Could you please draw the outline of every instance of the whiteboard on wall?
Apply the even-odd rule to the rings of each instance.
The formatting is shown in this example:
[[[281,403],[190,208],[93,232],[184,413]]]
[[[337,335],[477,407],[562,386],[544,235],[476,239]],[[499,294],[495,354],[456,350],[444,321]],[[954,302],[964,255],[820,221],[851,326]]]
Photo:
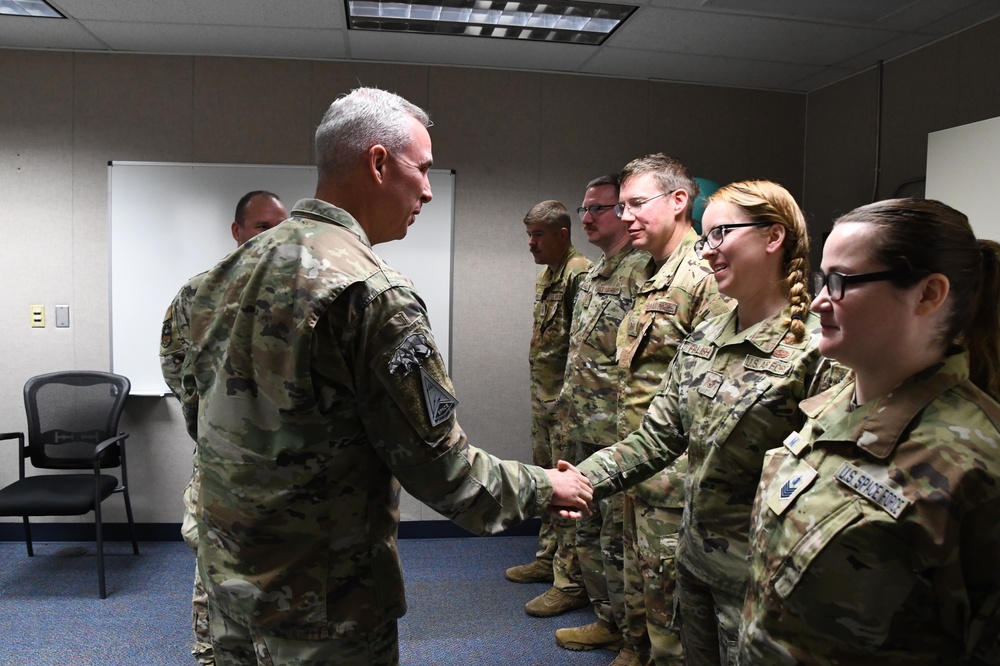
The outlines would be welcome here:
[[[268,190],[280,196],[290,213],[296,201],[314,196],[316,181],[316,166],[299,166],[123,162],[109,162],[110,303],[112,371],[127,376],[132,384],[132,395],[164,395],[170,392],[160,375],[159,340],[164,313],[178,291],[192,276],[209,269],[236,248],[230,229],[237,201],[249,190]],[[404,239],[377,245],[374,250],[390,265],[411,278],[425,302],[435,338],[446,364],[449,360],[454,196],[454,173],[448,170],[433,170],[429,173],[434,199],[424,207]]]
[[[967,215],[977,237],[1000,241],[1000,221],[995,212],[996,207],[994,187],[1000,182],[1000,117],[986,120],[928,134],[927,178],[925,191],[928,198],[937,199]]]

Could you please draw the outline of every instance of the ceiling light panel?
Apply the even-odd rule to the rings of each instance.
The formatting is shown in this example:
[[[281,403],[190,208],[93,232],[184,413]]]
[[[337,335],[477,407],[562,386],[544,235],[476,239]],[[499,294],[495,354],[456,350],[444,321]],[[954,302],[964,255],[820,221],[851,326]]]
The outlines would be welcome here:
[[[479,0],[418,0],[411,2],[368,0],[346,0],[350,29],[493,37],[599,45],[636,10],[636,6],[581,2],[555,1],[541,3],[527,2]]]
[[[0,15],[6,15],[49,18],[65,18],[61,13],[56,10],[44,0],[0,0]]]

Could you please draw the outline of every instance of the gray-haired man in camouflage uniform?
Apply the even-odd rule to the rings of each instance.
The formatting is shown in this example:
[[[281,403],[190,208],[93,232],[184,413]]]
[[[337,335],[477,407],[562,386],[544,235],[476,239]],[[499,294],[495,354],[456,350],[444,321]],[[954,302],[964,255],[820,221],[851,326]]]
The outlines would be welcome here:
[[[183,402],[184,391],[181,382],[181,371],[184,357],[190,344],[189,328],[191,301],[205,274],[201,273],[192,278],[183,286],[166,313],[161,336],[161,369],[165,381],[174,394],[182,399],[182,410],[190,412],[184,416],[191,436],[197,442],[197,402]],[[289,216],[279,197],[271,192],[257,190],[246,193],[237,204],[231,231],[238,247],[265,231],[279,224]],[[198,664],[209,666],[215,664],[209,625],[208,597],[196,566],[192,597],[192,625],[194,637],[192,655]],[[201,475],[195,466],[191,478],[183,493],[184,513],[181,529],[183,540],[197,554],[198,538],[195,514]]]
[[[529,349],[533,455],[533,463],[549,469],[555,460],[570,459],[570,455],[556,448],[560,440],[555,436],[559,426],[557,415],[558,398],[563,382],[568,351],[573,305],[581,282],[592,263],[574,248],[571,241],[571,218],[564,204],[549,199],[533,206],[523,220],[528,238],[528,247],[536,263],[547,267],[537,275],[532,334]],[[544,515],[539,535],[539,549],[533,562],[508,568],[505,572],[506,578],[519,583],[547,582],[566,593],[578,596],[583,592],[583,583],[574,545],[566,536],[573,534],[571,522]]]
[[[458,402],[431,333],[425,309],[409,280],[384,264],[372,250],[374,244],[402,238],[432,195],[428,179],[432,158],[427,114],[397,95],[363,87],[333,102],[315,134],[319,176],[316,198],[299,201],[288,220],[257,242],[245,245],[208,272],[192,299],[191,346],[183,361],[182,386],[197,399],[198,463],[202,477],[198,507],[199,567],[209,595],[213,644],[218,664],[375,665],[398,664],[397,620],[406,610],[396,540],[400,486],[471,531],[492,534],[583,492],[575,507],[584,510],[590,486],[565,462],[557,472],[500,460],[469,444],[454,415]]]
[[[650,254],[633,248],[626,229],[613,210],[618,201],[619,179],[613,174],[588,183],[583,202],[583,226],[589,241],[601,249],[603,256],[593,267],[581,285],[574,311],[569,354],[560,401],[560,419],[565,450],[575,451],[575,459],[584,459],[590,454],[617,441],[616,415],[621,371],[616,360],[618,328],[633,305],[638,288],[656,271]],[[610,498],[596,507],[592,516],[577,523],[575,540],[586,590],[586,595],[574,597],[554,588],[526,604],[526,612],[535,615],[554,615],[592,603],[599,620],[588,627],[595,630],[567,641],[556,635],[557,642],[566,649],[620,648],[622,639],[609,596],[602,547],[611,548],[609,541],[617,541],[620,552],[620,531],[615,535],[603,531],[605,526],[620,524],[621,496]],[[618,514],[617,522],[608,517]]]

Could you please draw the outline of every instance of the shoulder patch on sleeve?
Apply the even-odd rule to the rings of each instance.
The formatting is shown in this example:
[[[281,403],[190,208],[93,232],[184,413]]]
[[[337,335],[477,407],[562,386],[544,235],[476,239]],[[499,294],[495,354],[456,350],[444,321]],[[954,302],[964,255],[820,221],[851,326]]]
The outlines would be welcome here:
[[[416,368],[420,367],[422,361],[434,355],[435,351],[422,333],[414,333],[405,339],[394,352],[389,360],[387,369],[390,375],[406,376]]]
[[[420,368],[425,404],[431,426],[434,427],[448,420],[458,406],[458,400],[425,370]]]

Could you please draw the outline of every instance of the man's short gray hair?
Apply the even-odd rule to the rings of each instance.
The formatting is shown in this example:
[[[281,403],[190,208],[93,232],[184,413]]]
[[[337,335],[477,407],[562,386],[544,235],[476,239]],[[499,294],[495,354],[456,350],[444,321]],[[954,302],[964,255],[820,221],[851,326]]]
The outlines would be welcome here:
[[[427,128],[431,123],[428,115],[425,111],[396,94],[376,88],[362,87],[340,97],[331,104],[316,131],[315,142],[317,165],[321,173],[345,175],[358,157],[366,153],[373,145],[382,145],[390,152],[398,152],[406,149],[411,141],[411,134],[407,126],[409,118],[415,118]]]

